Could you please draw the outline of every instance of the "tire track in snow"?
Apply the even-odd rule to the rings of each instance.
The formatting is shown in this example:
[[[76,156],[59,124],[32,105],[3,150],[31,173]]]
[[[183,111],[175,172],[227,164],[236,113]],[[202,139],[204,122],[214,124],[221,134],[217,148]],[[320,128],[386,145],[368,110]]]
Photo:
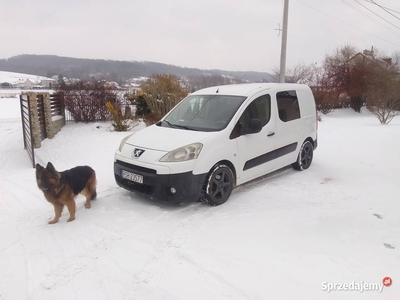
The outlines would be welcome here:
[[[44,281],[42,281],[42,288],[49,290],[54,290],[73,282],[79,274],[83,272],[87,272],[97,274],[98,266],[97,268],[96,262],[97,258],[110,247],[110,245],[115,243],[121,238],[115,238],[113,239],[103,240],[99,243],[95,244],[84,252],[67,257],[64,254],[65,260],[58,264],[51,266],[51,270],[47,273]],[[58,241],[57,237],[52,234],[52,238],[59,249],[63,249],[63,248]],[[100,288],[103,288],[104,284],[99,283],[96,285]],[[93,280],[94,284],[97,281],[103,282],[101,280],[95,280],[102,277],[98,277]]]
[[[21,153],[21,148],[23,149],[22,133],[21,122],[0,122],[0,132],[2,132],[1,136],[3,149],[2,149],[0,157],[0,170],[8,166],[12,157]]]
[[[19,235],[19,239],[17,243],[20,243],[23,251],[23,256],[25,271],[25,285],[26,283],[25,290],[25,296],[28,296],[30,293],[30,286],[29,274],[30,272],[28,264],[27,256],[27,252],[25,244],[22,242],[21,241],[23,240],[22,235],[20,230],[17,225],[17,230]]]
[[[15,208],[17,209],[12,210],[20,213],[18,214],[14,214],[4,221],[0,223],[0,225],[6,225],[11,223],[17,225],[13,228],[18,231],[18,238],[9,244],[5,246],[0,249],[0,255],[11,248],[23,242],[25,238],[29,237],[37,233],[48,225],[44,223],[38,225],[38,221],[43,217],[41,213],[39,213],[35,210],[31,209],[26,210],[26,206],[20,204],[20,199],[12,195],[7,197],[14,198],[16,203],[18,203],[19,208],[23,208],[25,211],[21,213],[21,209]],[[23,225],[29,225],[29,233],[23,234],[21,227]],[[30,224],[27,224],[27,221],[31,221]],[[7,213],[10,215],[12,212]]]
[[[246,193],[250,190],[253,190],[259,187],[261,188],[265,188],[265,186],[269,184],[273,185],[277,185],[276,181],[274,180],[278,180],[282,177],[284,177],[291,173],[295,174],[297,173],[293,171],[292,167],[287,167],[280,169],[271,173],[255,179],[251,181],[237,187],[233,190],[232,195],[233,196],[237,195],[241,195],[242,193]],[[231,202],[232,199],[227,200]]]
[[[218,274],[213,271],[206,268],[202,265],[198,263],[192,258],[187,253],[179,253],[179,258],[182,259],[191,265],[200,273],[204,274],[203,278],[212,278],[214,279],[205,280],[204,285],[210,285],[210,283],[215,286],[219,285],[228,290],[233,291],[235,296],[240,296],[240,299],[254,299],[254,297],[248,294],[227,280],[222,276]],[[226,292],[228,298],[232,296],[229,292]],[[199,283],[202,284],[204,283]]]
[[[180,251],[180,249],[186,242],[188,238],[186,232],[186,227],[195,224],[198,230],[200,229],[202,224],[203,224],[212,217],[213,213],[209,213],[212,208],[200,203],[197,203],[176,212],[172,213],[172,218],[182,215],[190,214],[187,217],[175,224],[173,229],[161,239],[156,242],[151,251],[150,257],[140,270],[135,276],[137,279],[134,289],[136,293],[140,293],[143,288],[153,280],[153,278],[163,273],[167,269],[169,265]],[[167,213],[169,219],[171,217],[171,213]],[[165,218],[165,214],[160,217]],[[184,231],[181,236],[180,231]],[[199,211],[202,207],[203,211]],[[192,213],[197,212],[196,215]]]
[[[98,242],[94,241],[95,237],[80,233],[80,235],[73,232],[82,228],[75,227],[69,234],[75,236],[85,236],[91,245],[84,251],[67,257],[64,253],[67,251],[64,246],[59,243],[59,238],[52,233],[51,235],[55,245],[56,245],[55,249],[60,249],[65,259],[61,263],[55,264],[51,264],[51,269],[49,270],[40,284],[41,289],[35,292],[42,292],[47,290],[51,290],[55,291],[67,285],[72,285],[74,293],[82,288],[75,286],[79,281],[76,280],[82,273],[95,274],[95,276],[90,275],[90,283],[96,286],[98,290],[102,290],[106,298],[104,299],[111,299],[105,283],[106,279],[102,277],[99,266],[97,261],[99,257],[104,257],[104,253],[120,241],[121,237],[114,236],[109,238],[103,238]],[[129,285],[125,288],[129,290]],[[75,293],[76,298],[80,298],[76,295]],[[61,238],[64,240],[65,236]]]
[[[168,218],[173,220],[189,213],[190,215],[174,224],[169,232],[160,239],[154,243],[148,241],[139,237],[134,237],[135,243],[139,242],[145,245],[146,249],[152,247],[149,253],[147,261],[138,271],[130,270],[123,266],[112,257],[105,254],[106,262],[111,263],[121,272],[127,274],[130,280],[123,280],[118,284],[126,286],[123,290],[127,294],[123,298],[129,299],[138,292],[140,293],[142,287],[151,282],[153,277],[163,272],[175,256],[180,247],[186,242],[186,234],[183,233],[184,238],[180,237],[176,237],[178,232],[185,226],[195,223],[196,227],[200,229],[199,223],[195,221],[200,220],[202,224],[207,221],[206,215],[211,218],[209,211],[210,207],[205,206],[202,204],[194,204],[189,206],[172,211],[162,213],[156,219],[148,220],[145,222],[141,222],[141,227],[151,227],[155,228],[161,224],[159,222]],[[85,252],[91,254],[80,254],[84,256],[87,255],[93,256],[95,252],[99,256],[103,255],[99,251],[103,249],[103,253],[109,248],[116,246],[119,248],[123,247],[128,249],[127,254],[132,252],[126,244],[132,239],[132,228],[127,228],[118,232],[118,235],[113,238],[102,239],[95,247],[101,249],[97,252],[93,251],[93,247]],[[80,268],[74,271],[65,270],[60,273],[64,274],[69,272],[75,276],[84,269]],[[205,210],[195,215],[192,214],[200,209],[198,208],[203,208]],[[115,235],[117,232],[106,228],[102,228]],[[52,289],[57,289],[59,284],[49,286]],[[98,269],[97,261],[93,261],[93,265]],[[105,280],[101,275],[98,281],[101,282]],[[121,239],[125,242],[120,243]],[[62,266],[57,269],[65,268]],[[63,285],[68,284],[66,281]]]

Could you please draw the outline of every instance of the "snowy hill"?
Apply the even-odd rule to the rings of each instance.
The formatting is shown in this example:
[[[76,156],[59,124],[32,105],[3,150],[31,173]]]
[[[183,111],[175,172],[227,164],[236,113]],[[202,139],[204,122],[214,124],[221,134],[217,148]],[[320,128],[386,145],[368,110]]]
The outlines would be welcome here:
[[[0,71],[0,97],[5,96],[1,94],[3,94],[7,88],[13,90],[12,93],[18,93],[15,89],[21,89],[25,90],[32,89],[52,89],[58,82],[54,79],[35,75],[9,72]]]
[[[17,84],[17,83],[25,81],[28,79],[36,84],[41,84],[39,83],[43,80],[53,80],[53,79],[41,76],[34,75],[28,74],[16,73],[12,72],[0,71],[0,84],[6,82],[13,84]]]

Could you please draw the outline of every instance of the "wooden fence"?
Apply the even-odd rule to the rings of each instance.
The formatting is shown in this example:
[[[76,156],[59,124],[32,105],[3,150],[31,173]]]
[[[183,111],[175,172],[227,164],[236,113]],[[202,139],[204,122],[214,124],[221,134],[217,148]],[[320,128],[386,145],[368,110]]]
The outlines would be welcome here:
[[[34,148],[41,148],[41,141],[47,138],[53,138],[61,129],[65,124],[65,108],[64,108],[62,96],[56,94],[50,95],[49,93],[33,92],[27,92],[20,95],[21,117],[23,131],[24,147],[26,149],[34,168],[35,166],[35,159]]]

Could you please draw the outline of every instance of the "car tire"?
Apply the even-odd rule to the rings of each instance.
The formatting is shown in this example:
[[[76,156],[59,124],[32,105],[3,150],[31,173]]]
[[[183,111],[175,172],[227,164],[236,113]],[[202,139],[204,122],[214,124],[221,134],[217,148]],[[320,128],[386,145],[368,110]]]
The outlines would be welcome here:
[[[222,164],[218,164],[212,168],[204,184],[201,197],[202,202],[211,206],[217,206],[222,204],[226,202],[230,196],[233,189],[234,183],[234,176],[231,168],[226,165]]]
[[[314,148],[312,143],[309,141],[305,141],[301,147],[299,153],[298,157],[295,163],[292,164],[292,167],[296,170],[302,171],[308,169],[310,166],[312,162],[313,158],[313,152]]]

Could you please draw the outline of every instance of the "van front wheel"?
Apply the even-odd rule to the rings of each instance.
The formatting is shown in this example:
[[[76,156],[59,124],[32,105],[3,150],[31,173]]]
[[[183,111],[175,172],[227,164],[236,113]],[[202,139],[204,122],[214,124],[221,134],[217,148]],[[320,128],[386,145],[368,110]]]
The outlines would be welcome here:
[[[313,156],[313,146],[311,142],[309,141],[305,141],[300,149],[298,157],[296,162],[292,164],[292,166],[295,170],[299,170],[302,171],[308,169],[312,162]]]
[[[214,167],[207,178],[203,187],[201,198],[201,201],[209,205],[214,206],[220,205],[226,202],[230,196],[233,189],[234,181],[234,176],[232,171],[227,165],[219,164]]]

